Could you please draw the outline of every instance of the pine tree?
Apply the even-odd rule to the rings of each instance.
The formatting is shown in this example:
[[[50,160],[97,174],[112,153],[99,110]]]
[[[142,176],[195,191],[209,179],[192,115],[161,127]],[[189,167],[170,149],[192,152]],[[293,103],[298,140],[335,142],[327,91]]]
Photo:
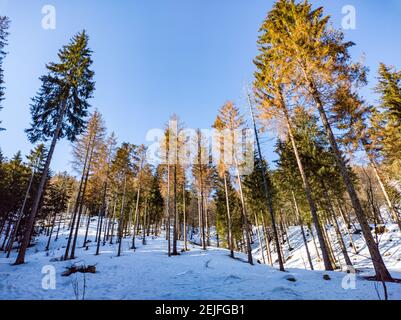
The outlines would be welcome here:
[[[336,88],[353,76],[353,67],[350,61],[349,49],[354,43],[344,41],[344,34],[329,27],[329,17],[323,15],[323,8],[312,9],[312,5],[307,1],[297,3],[293,0],[278,0],[264,24],[265,36],[261,38],[262,46],[270,48],[276,55],[274,56],[285,70],[284,74],[292,83],[297,85],[298,94],[304,95],[307,101],[313,102],[313,106],[319,114],[323,126],[351,200],[354,211],[358,219],[374,265],[377,279],[390,282],[392,278],[385,265],[379,250],[375,243],[362,207],[353,183],[349,175],[343,156],[333,132],[328,116],[332,98]],[[285,62],[279,57],[278,53],[285,58]]]
[[[296,97],[295,88],[289,77],[288,70],[288,66],[283,59],[283,55],[279,52],[275,52],[275,48],[270,44],[279,41],[276,34],[272,33],[270,26],[275,24],[273,19],[274,13],[271,12],[262,27],[258,42],[260,54],[256,57],[255,62],[257,69],[254,84],[256,101],[261,112],[260,116],[264,119],[270,120],[283,121],[286,127],[296,161],[298,170],[302,179],[302,183],[307,200],[309,205],[321,250],[326,270],[333,270],[329,255],[327,246],[319,220],[317,209],[317,205],[312,193],[311,185],[304,168],[305,164],[301,159],[295,137],[294,127],[292,118],[292,111],[289,107],[292,100]]]
[[[28,215],[25,214],[30,204],[29,201],[31,195],[34,195],[36,185],[40,178],[44,165],[47,154],[47,150],[43,144],[40,144],[36,147],[35,147],[27,157],[28,161],[28,168],[30,169],[31,173],[26,189],[24,198],[20,208],[18,209],[17,213],[17,217],[13,227],[12,235],[11,236],[8,247],[7,257],[9,257],[11,253],[13,244],[20,230],[21,222],[26,222],[22,220]]]
[[[95,89],[93,79],[94,73],[90,68],[92,64],[91,51],[88,47],[88,35],[84,31],[74,36],[71,42],[60,51],[58,56],[60,60],[58,63],[51,63],[47,64],[48,74],[40,78],[42,85],[31,106],[32,121],[31,128],[26,130],[29,140],[34,143],[40,140],[52,139],[45,166],[32,209],[25,228],[25,233],[16,262],[17,266],[24,263],[26,250],[30,244],[31,233],[39,207],[40,200],[43,194],[46,180],[57,141],[65,137],[70,141],[74,141],[78,135],[82,133],[86,124],[85,120],[90,106],[89,101]]]
[[[138,174],[139,170],[139,166],[138,164],[140,160],[138,154],[138,146],[128,143],[123,143],[117,150],[111,166],[111,173],[113,176],[113,180],[114,188],[119,199],[119,212],[118,235],[118,256],[121,255],[122,244],[124,235],[124,229],[128,219],[130,210],[128,203],[128,197],[130,186],[133,180]],[[137,223],[138,220],[134,222],[134,230]]]
[[[7,38],[9,34],[8,31],[10,25],[10,21],[8,17],[2,16],[0,16],[0,111],[2,108],[1,104],[4,99],[4,78],[3,61],[6,55],[5,47],[6,47],[8,43]],[[5,130],[0,127],[0,131]],[[0,123],[1,125],[1,120]]]
[[[378,84],[375,90],[380,96],[380,103],[377,108],[375,116],[372,120],[375,130],[373,130],[372,134],[378,145],[379,150],[384,159],[385,166],[389,172],[394,174],[399,177],[401,174],[401,164],[400,160],[401,156],[401,72],[394,69],[383,64],[381,64],[379,70]]]
[[[256,141],[257,153],[256,152],[257,157],[255,157],[256,163],[255,167],[262,178],[264,194],[267,202],[268,212],[269,212],[272,226],[274,239],[278,256],[279,266],[280,271],[285,271],[283,258],[281,254],[277,228],[275,219],[275,215],[273,207],[273,194],[271,182],[267,174],[267,165],[264,160],[261,149],[259,134],[250,95],[248,94],[248,99],[250,110],[251,115],[254,128],[254,132]],[[255,219],[257,223],[257,215],[255,215]]]
[[[83,211],[88,182],[93,170],[94,163],[99,163],[98,159],[104,145],[104,138],[106,129],[103,118],[99,112],[95,111],[88,121],[87,129],[75,142],[73,151],[76,164],[79,166],[83,164],[82,174],[80,187],[73,214],[73,220],[69,238],[65,252],[65,259],[75,259],[75,251],[81,218]],[[71,244],[71,252],[70,257],[67,256],[70,248]],[[75,219],[76,221],[76,225],[74,225]],[[75,232],[73,235],[74,229],[75,227]]]
[[[244,122],[243,117],[240,115],[239,110],[232,102],[228,102],[219,110],[218,117],[223,134],[228,134],[228,143],[226,147],[230,149],[228,153],[231,157],[228,161],[235,170],[242,207],[242,213],[243,225],[247,249],[248,262],[253,265],[253,261],[251,247],[251,242],[249,234],[249,227],[245,201],[243,193],[239,159],[238,159],[241,143],[239,139],[241,138],[239,133],[242,128],[243,130]]]
[[[43,205],[41,209],[41,213],[51,218],[51,229],[49,235],[47,244],[45,249],[47,252],[50,248],[50,245],[54,229],[57,216],[66,210],[68,202],[72,194],[73,186],[75,181],[73,177],[69,176],[66,172],[58,174],[52,178],[46,191]],[[61,216],[58,217],[61,219]]]

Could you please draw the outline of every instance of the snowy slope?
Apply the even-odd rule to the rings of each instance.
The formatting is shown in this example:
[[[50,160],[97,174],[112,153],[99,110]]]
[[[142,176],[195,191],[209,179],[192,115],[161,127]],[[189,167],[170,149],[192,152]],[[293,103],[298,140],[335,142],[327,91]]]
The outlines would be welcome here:
[[[306,271],[295,254],[288,264],[288,272],[283,273],[265,265],[257,264],[251,266],[245,262],[245,255],[237,254],[238,259],[234,260],[228,257],[228,253],[225,249],[210,248],[205,252],[191,244],[191,251],[169,259],[166,249],[167,245],[165,239],[149,237],[144,247],[139,239],[136,252],[129,249],[130,241],[128,237],[123,244],[123,256],[116,258],[117,246],[108,244],[102,248],[100,256],[94,256],[95,244],[91,244],[88,251],[81,248],[77,251],[76,264],[97,265],[97,274],[85,274],[85,299],[163,299],[167,300],[180,299],[266,299],[377,299],[382,290],[380,285],[364,280],[357,276],[355,289],[345,290],[342,285],[345,274],[338,272]],[[67,231],[63,231],[63,236],[56,242],[52,241],[52,247],[47,255],[43,250],[46,244],[46,237],[39,237],[37,245],[29,249],[25,265],[13,266],[15,255],[9,259],[4,258],[4,254],[0,254],[0,299],[82,299],[84,280],[83,273],[62,278],[61,274],[67,266],[71,266],[72,261],[53,261],[62,255]],[[46,290],[42,288],[42,267],[51,265],[56,269],[56,290]],[[390,299],[401,299],[401,284],[388,284]],[[91,224],[90,239],[94,240],[96,223],[95,219]],[[82,244],[84,232],[83,227],[77,244]],[[74,293],[74,288],[78,284],[79,294]],[[326,273],[332,280],[322,279]],[[294,244],[297,232],[294,230]]]
[[[380,250],[387,267],[394,272],[401,272],[401,234],[396,224],[386,226],[386,232],[378,236]],[[306,250],[299,225],[295,227],[290,227],[288,234],[289,242],[283,246],[286,267],[295,268],[310,269]],[[361,234],[352,234],[353,241],[358,252],[356,255],[351,246],[349,236],[345,234],[344,239],[348,249],[348,253],[355,268],[360,272],[370,274],[372,270],[372,265],[368,249]],[[340,247],[333,227],[329,227],[328,231],[332,245],[334,249],[336,259],[340,261],[340,267],[346,271],[346,264],[342,255]],[[312,238],[309,232],[306,232],[308,243],[308,247],[310,251],[314,268],[319,270],[324,270],[324,266],[322,260],[318,258]],[[261,261],[263,260],[259,245],[258,238],[254,237],[253,251],[254,255]],[[277,261],[277,255],[273,253],[273,260]],[[318,241],[315,233],[316,242]],[[266,261],[266,252],[264,255]],[[254,232],[256,234],[256,228]]]

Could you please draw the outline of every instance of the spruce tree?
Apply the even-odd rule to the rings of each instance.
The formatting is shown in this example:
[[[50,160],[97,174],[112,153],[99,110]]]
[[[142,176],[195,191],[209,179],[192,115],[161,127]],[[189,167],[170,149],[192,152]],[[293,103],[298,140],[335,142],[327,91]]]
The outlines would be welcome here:
[[[383,281],[391,281],[392,278],[385,265],[379,250],[371,233],[369,225],[352,180],[347,169],[343,155],[333,131],[332,125],[329,120],[330,109],[333,97],[337,87],[348,81],[353,75],[354,68],[350,58],[349,50],[353,43],[344,41],[344,35],[329,26],[329,16],[324,16],[322,6],[314,10],[308,0],[298,3],[293,0],[278,0],[270,13],[263,26],[265,36],[261,38],[261,46],[268,48],[275,53],[275,58],[279,60],[286,76],[296,87],[297,94],[304,97],[306,102],[310,103],[318,113],[342,176],[354,210],[360,224],[376,273],[377,279]]]
[[[4,99],[4,78],[3,61],[6,55],[5,47],[6,47],[8,43],[7,38],[9,34],[8,31],[10,25],[10,21],[8,17],[4,16],[0,16],[0,111],[2,108],[1,104]],[[5,129],[0,127],[0,131]],[[1,120],[0,123],[1,125]]]
[[[242,212],[243,226],[245,234],[246,245],[247,249],[248,263],[253,264],[251,241],[249,234],[249,227],[246,206],[242,186],[242,182],[240,169],[240,165],[238,157],[241,144],[239,132],[243,129],[245,123],[243,118],[240,114],[239,109],[231,102],[227,102],[219,111],[217,121],[221,123],[220,128],[221,134],[228,135],[227,145],[224,147],[229,149],[224,151],[231,155],[230,159],[226,159],[228,167],[235,169],[237,182],[242,206]]]
[[[59,62],[55,63],[48,63],[47,67],[48,73],[40,78],[42,85],[31,106],[32,121],[31,128],[26,130],[29,140],[33,143],[41,140],[46,141],[52,139],[44,169],[29,217],[26,224],[24,237],[17,257],[16,264],[23,264],[25,260],[25,254],[30,242],[32,230],[34,226],[40,203],[44,190],[47,176],[57,141],[65,137],[70,141],[74,141],[78,135],[82,133],[86,124],[86,119],[90,105],[88,100],[92,97],[95,87],[93,79],[94,73],[90,68],[92,64],[91,51],[88,46],[89,38],[85,30],[74,36],[70,43],[62,48],[58,54]]]

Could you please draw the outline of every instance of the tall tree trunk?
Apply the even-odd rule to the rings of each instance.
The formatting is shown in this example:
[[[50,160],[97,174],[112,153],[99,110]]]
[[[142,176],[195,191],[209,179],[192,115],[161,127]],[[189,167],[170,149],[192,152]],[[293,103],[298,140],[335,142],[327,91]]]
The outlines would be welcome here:
[[[262,238],[260,234],[259,224],[256,212],[254,215],[255,217],[255,222],[257,230],[257,234],[259,245],[259,249],[261,253],[262,257],[263,263],[266,264],[266,260],[264,255],[263,248]]]
[[[139,204],[141,188],[140,184],[139,183],[138,187],[136,200],[135,211],[134,219],[133,232],[132,242],[131,249],[136,249],[135,241],[136,235],[136,228],[138,219],[139,211]]]
[[[0,249],[0,251],[3,251],[5,249],[7,241],[9,237],[11,229],[12,224],[11,222],[11,218],[10,218],[8,223],[7,226],[5,233],[5,235],[2,245]]]
[[[335,156],[337,164],[339,168],[345,184],[348,193],[351,200],[354,211],[357,217],[369,251],[372,259],[376,274],[376,278],[381,281],[393,281],[392,277],[385,265],[378,247],[375,242],[373,237],[366,217],[349,174],[341,152],[338,146],[329,122],[321,100],[320,96],[313,82],[309,81],[309,86],[313,97],[315,101],[324,127],[329,141]]]
[[[225,171],[224,176],[225,195],[226,201],[227,214],[228,234],[228,245],[230,252],[230,257],[233,258],[234,258],[234,252],[232,234],[232,224],[230,208],[228,193],[227,179],[227,175]]]
[[[52,220],[50,233],[48,239],[47,245],[46,246],[45,251],[49,251],[50,245],[51,240],[54,228],[57,215],[55,212]]]
[[[80,207],[82,200],[83,202],[82,191],[88,162],[90,151],[90,138],[86,147],[86,152],[83,169],[81,178],[76,199],[74,206],[74,210],[72,216],[72,218],[69,225],[69,235],[66,247],[64,256],[64,260],[67,260],[69,256],[69,250],[71,245],[74,229],[75,224],[77,216],[78,210]]]
[[[336,259],[335,255],[334,250],[331,244],[333,243],[329,235],[325,224],[323,222],[323,234],[325,238],[326,244],[327,242],[328,251],[330,260],[334,269],[337,269]]]
[[[170,258],[171,254],[171,225],[170,206],[170,165],[168,162],[167,171],[167,190],[166,213],[166,218],[167,228],[166,233],[167,231],[168,252],[168,255]],[[168,159],[167,161],[169,162],[169,158],[166,159]]]
[[[100,215],[100,230],[101,230],[102,228],[103,220],[106,214],[107,208],[108,205],[106,204],[107,188],[107,181],[106,183],[105,181],[104,186],[102,201],[102,207]],[[99,240],[97,243],[97,246],[95,255],[99,255],[100,251],[101,235],[101,231],[100,231]]]
[[[311,234],[315,249],[318,259],[321,261],[322,259],[320,255],[318,247],[316,243],[315,238],[313,231],[313,228],[310,226],[308,226],[309,230]]]
[[[349,230],[349,225],[345,219],[345,217],[343,212],[340,206],[338,206],[339,211],[344,225],[344,227],[347,233],[350,240],[351,245],[355,254],[357,254],[359,253],[357,249],[353,240],[353,238],[351,232]]]
[[[329,193],[325,184],[322,180],[322,185],[326,199],[327,204],[328,208],[328,212],[332,219],[330,219],[334,222],[333,226],[334,226],[338,241],[345,261],[347,266],[353,266],[353,265],[347,251],[347,249],[343,238],[341,232],[338,222],[336,218],[334,209]]]
[[[260,145],[259,136],[254,115],[250,97],[248,93],[248,100],[253,123],[256,140],[259,159],[261,163],[261,174],[263,179],[263,183],[266,199],[268,206],[273,231],[273,235],[276,248],[278,255],[279,267],[280,271],[285,271],[283,259],[281,253],[279,240],[273,205],[271,190],[270,189],[267,182],[266,175],[267,171],[264,163]]]
[[[206,242],[207,246],[209,246],[211,245],[210,240],[210,234],[209,217],[209,211],[208,206],[207,199],[205,196],[204,203],[205,220],[206,232]]]
[[[119,237],[118,249],[118,253],[117,256],[120,256],[121,254],[121,250],[123,239],[124,220],[125,199],[126,195],[126,178],[127,180],[126,174],[128,173],[125,173],[124,178],[124,183],[122,201],[120,213],[119,232],[118,238]]]
[[[146,231],[147,215],[147,201],[146,199],[145,204],[143,220],[143,228],[142,241],[142,245],[146,245]]]
[[[375,160],[369,152],[367,146],[367,142],[363,139],[362,138],[362,143],[368,158],[373,169],[377,180],[379,183],[379,185],[384,196],[389,210],[394,220],[398,225],[398,226],[401,231],[401,220],[392,203],[386,189],[384,181],[379,171],[378,166]]]
[[[234,157],[237,174],[238,184],[240,197],[242,208],[243,230],[244,228],[243,233],[245,231],[246,248],[248,259],[248,263],[252,265],[253,265],[253,261],[252,252],[249,233],[248,230],[248,221],[244,198],[242,188],[242,184],[239,170],[239,166],[237,158],[235,154],[234,153]]]
[[[322,253],[324,265],[327,271],[333,271],[333,267],[331,264],[328,251],[327,245],[325,241],[319,219],[315,202],[312,196],[312,190],[308,179],[305,172],[298,150],[294,136],[293,131],[291,120],[286,106],[283,104],[282,109],[284,113],[289,135],[292,143],[294,153],[303,183],[303,186],[306,196],[310,208],[318,239]],[[283,103],[285,101],[282,99]]]
[[[26,222],[24,236],[22,240],[21,244],[15,264],[16,265],[24,264],[26,251],[29,245],[31,238],[32,232],[42,196],[43,195],[50,167],[50,165],[58,139],[60,135],[67,106],[67,102],[65,99],[62,103],[62,107],[58,118],[57,123],[56,129],[53,136],[52,141],[47,157],[44,168],[35,198],[33,202],[32,208],[30,213]]]
[[[263,231],[264,235],[266,250],[267,255],[269,263],[273,268],[273,261],[271,253],[270,245],[270,241],[268,236],[267,229],[263,212],[261,212],[262,220]],[[280,244],[279,245],[280,247]]]
[[[303,220],[301,214],[299,210],[298,204],[296,200],[295,193],[292,191],[293,200],[297,219],[300,225],[302,237],[303,237],[303,240],[307,254],[308,261],[310,266],[311,270],[314,270],[314,268],[311,256],[309,249],[308,242],[305,233],[303,224]]]
[[[200,223],[202,230],[202,249],[205,250],[207,249],[206,246],[205,223],[204,210],[204,204],[203,183],[203,175],[202,160],[201,141],[201,137],[198,137],[198,154],[199,174],[199,179],[200,199]]]
[[[86,247],[88,235],[90,223],[91,222],[90,213],[89,214],[87,219],[87,223],[85,233],[84,239],[83,243],[82,248],[85,248]],[[95,239],[97,240],[98,234],[98,225],[97,227],[97,231]],[[98,223],[99,225],[99,220]]]
[[[36,172],[35,168],[32,168],[32,172],[31,176],[26,193],[25,194],[24,200],[21,208],[18,213],[18,217],[13,229],[12,232],[10,240],[10,244],[8,247],[7,254],[7,258],[9,258],[11,253],[15,238],[18,233],[18,231],[25,209],[26,205],[32,185],[34,178],[35,172]],[[1,231],[0,234],[1,236]]]
[[[173,198],[173,215],[174,213],[173,222],[173,250],[172,255],[178,255],[177,247],[178,233],[178,221],[177,200],[177,161],[174,166],[174,177]],[[176,157],[176,161],[178,160]]]
[[[94,151],[94,142],[95,136],[94,136],[92,141],[90,150],[90,154],[88,162],[87,170],[83,187],[81,199],[80,204],[75,231],[74,237],[73,239],[70,257],[70,259],[75,259],[75,252],[77,240],[83,209],[85,196],[86,194],[86,190],[88,182]]]
[[[187,240],[187,228],[186,211],[186,196],[185,183],[185,179],[184,177],[183,190],[183,224],[184,232],[183,230],[184,240],[184,251],[188,251]]]

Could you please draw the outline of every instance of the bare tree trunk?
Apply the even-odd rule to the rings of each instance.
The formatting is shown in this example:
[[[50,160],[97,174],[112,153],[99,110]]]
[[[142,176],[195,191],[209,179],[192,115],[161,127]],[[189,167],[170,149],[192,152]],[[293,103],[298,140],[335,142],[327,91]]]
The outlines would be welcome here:
[[[23,215],[25,210],[27,199],[29,198],[29,194],[31,189],[34,178],[35,172],[36,172],[35,168],[32,168],[32,172],[28,187],[26,192],[22,206],[18,213],[18,217],[13,229],[12,232],[10,240],[10,244],[8,247],[7,254],[7,258],[9,258],[11,253],[15,238],[18,232]]]
[[[142,243],[144,245],[146,245],[146,231],[147,215],[147,201],[146,199],[145,204],[143,220],[143,226]]]
[[[90,212],[87,219],[87,223],[85,233],[84,239],[83,243],[82,248],[85,248],[87,243],[88,233],[91,220],[90,216]],[[95,239],[97,240],[98,234],[99,221],[98,219],[97,231]]]
[[[110,244],[113,244],[113,240],[115,225],[116,211],[117,199],[117,195],[114,201],[114,204],[112,220],[111,227]]]
[[[308,261],[310,266],[311,270],[314,270],[314,267],[312,261],[311,255],[309,249],[308,242],[305,233],[303,225],[303,220],[300,212],[299,209],[294,192],[292,192],[292,193],[294,204],[296,215],[297,218],[299,222],[304,243],[307,254]]]
[[[57,215],[58,214],[54,213],[54,216],[52,220],[50,233],[48,239],[47,245],[46,246],[45,251],[49,251],[50,245],[51,240],[54,228]]]
[[[168,250],[168,255],[170,258],[171,254],[171,225],[170,206],[170,165],[168,162],[167,173],[167,192],[166,211],[167,218],[166,216],[167,230]],[[167,158],[168,160],[166,161],[169,161],[169,158]]]
[[[173,215],[174,213],[173,220],[173,250],[172,255],[178,255],[177,247],[178,233],[178,220],[177,199],[177,162],[178,160],[176,156],[176,162],[174,166],[174,178],[173,197],[174,201],[173,202]],[[178,150],[178,145],[177,148]]]
[[[82,190],[83,188],[85,177],[90,151],[90,139],[86,148],[86,152],[82,174],[75,203],[74,205],[74,209],[71,221],[70,220],[69,231],[69,235],[68,239],[64,256],[64,260],[67,260],[69,256],[69,251],[73,235],[75,223],[77,216],[78,210],[80,207],[83,200]]]
[[[323,125],[325,129],[339,168],[349,195],[356,215],[362,230],[367,246],[369,250],[376,273],[377,279],[383,281],[393,281],[392,277],[385,265],[381,255],[379,249],[375,243],[374,239],[370,230],[370,228],[351,179],[349,175],[341,152],[339,149],[322,104],[320,98],[313,85],[311,83],[311,87],[318,108]]]
[[[266,264],[266,260],[264,254],[262,239],[260,234],[258,218],[256,213],[254,214],[255,218],[255,222],[257,230],[257,235],[259,243],[259,249],[262,255],[262,259],[264,264]]]
[[[358,251],[353,240],[352,235],[349,230],[349,225],[345,219],[344,213],[343,212],[340,206],[338,206],[339,211],[346,231],[350,240],[351,245],[355,254],[358,254]]]
[[[384,196],[389,210],[394,220],[398,225],[398,226],[401,231],[401,220],[392,203],[386,189],[384,181],[380,174],[376,161],[373,158],[369,152],[367,148],[367,142],[363,139],[362,138],[362,143],[371,165],[373,169],[378,182],[382,192]]]
[[[24,236],[22,240],[21,244],[15,264],[16,265],[24,264],[26,251],[29,245],[33,228],[38,211],[40,203],[45,187],[48,176],[50,165],[59,136],[62,128],[64,116],[66,112],[67,106],[67,102],[63,100],[63,104],[58,118],[57,123],[56,129],[53,136],[52,141],[47,157],[44,168],[38,188],[36,196],[33,203],[31,211],[26,222]]]
[[[119,233],[119,239],[118,252],[117,256],[120,256],[121,254],[121,250],[123,239],[124,218],[125,201],[126,191],[126,174],[125,172],[124,179],[124,184],[122,200],[121,208],[120,212]]]
[[[184,232],[183,230],[184,240],[184,251],[188,251],[187,240],[187,229],[186,212],[186,195],[185,184],[185,180],[184,178],[183,189],[183,224]]]
[[[136,228],[139,212],[139,202],[140,198],[141,186],[139,185],[138,187],[137,194],[135,210],[134,220],[133,233],[131,249],[136,249],[135,243],[136,233]]]
[[[263,184],[267,202],[273,230],[273,235],[276,248],[278,255],[279,267],[280,271],[285,271],[284,266],[283,258],[281,254],[280,246],[277,228],[276,224],[274,211],[272,199],[271,191],[268,185],[266,177],[266,173],[267,171],[264,163],[260,145],[259,136],[254,115],[250,97],[248,93],[248,100],[251,114],[253,122],[255,135],[257,144],[257,148],[260,162],[262,167],[261,173],[263,180]],[[269,250],[270,252],[270,247]]]
[[[205,225],[204,208],[204,204],[203,183],[203,174],[201,154],[201,137],[198,137],[198,159],[200,180],[199,184],[200,188],[200,214],[201,220],[200,224],[202,225],[202,249],[205,250],[207,249],[206,244]]]
[[[232,224],[230,208],[228,193],[227,178],[227,176],[225,172],[224,174],[224,178],[225,194],[226,202],[227,214],[228,234],[228,245],[230,252],[230,257],[233,258],[234,258],[233,240],[232,237]]]
[[[209,246],[211,245],[210,240],[210,234],[209,217],[209,213],[207,201],[207,199],[205,196],[204,203],[205,220],[206,232],[206,240],[207,246]]]
[[[11,218],[9,218],[9,223],[8,221],[7,227],[5,232],[5,236],[1,247],[0,250],[1,251],[3,251],[5,248],[7,241],[8,238],[10,234],[12,224],[11,222]]]
[[[104,217],[105,217],[107,210],[107,208],[108,204],[106,204],[107,186],[107,180],[104,184],[104,189],[103,193],[102,206],[100,214],[100,228],[99,241],[97,242],[97,246],[95,255],[99,255],[100,251],[101,235],[102,226]],[[105,232],[107,230],[104,230],[104,234]],[[105,238],[104,239],[105,241]]]
[[[77,222],[71,250],[70,259],[75,259],[75,252],[80,223],[83,209],[85,195],[91,167],[94,151],[94,141],[95,137],[93,137],[92,144],[89,158],[88,162],[88,166],[87,170],[83,187],[82,195],[79,208]]]
[[[238,181],[239,191],[242,207],[243,228],[245,229],[245,233],[246,247],[248,259],[248,263],[252,265],[253,265],[253,260],[251,247],[249,234],[248,229],[248,220],[246,211],[245,202],[242,189],[242,184],[240,176],[238,161],[236,155],[234,154],[235,163],[237,172],[237,177]]]
[[[268,236],[267,229],[263,212],[261,212],[262,220],[263,231],[264,235],[266,250],[267,255],[269,263],[273,268],[273,261],[271,253],[270,245],[270,241]]]
[[[317,208],[314,200],[312,196],[312,190],[309,181],[307,177],[301,160],[293,133],[293,130],[290,117],[287,108],[283,103],[282,108],[284,113],[289,134],[300,173],[303,183],[303,187],[308,201],[316,231],[318,239],[322,253],[325,269],[329,271],[333,271],[333,267],[331,264],[328,251],[326,242],[325,242],[317,211]]]

